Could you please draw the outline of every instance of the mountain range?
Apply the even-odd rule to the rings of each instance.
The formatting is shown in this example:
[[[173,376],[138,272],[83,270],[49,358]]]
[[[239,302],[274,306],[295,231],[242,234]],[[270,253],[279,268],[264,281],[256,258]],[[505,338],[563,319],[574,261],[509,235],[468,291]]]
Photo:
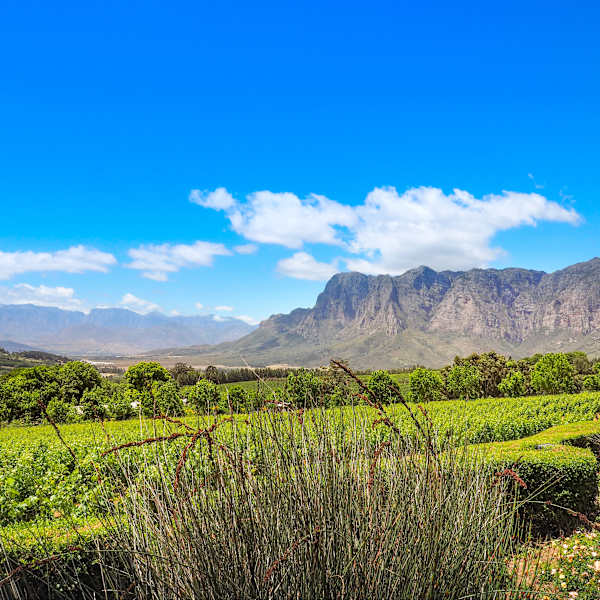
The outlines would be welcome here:
[[[419,364],[438,366],[449,363],[454,356],[479,351],[495,350],[517,358],[537,352],[583,350],[593,355],[600,355],[600,259],[596,258],[552,273],[517,268],[438,272],[423,265],[398,276],[381,275],[371,276],[353,272],[336,274],[328,282],[313,308],[299,308],[288,314],[277,314],[262,322],[256,330],[236,341],[212,347],[199,347],[176,350],[203,364],[240,365],[244,360],[255,365],[282,363],[311,366],[327,363],[331,357],[346,358],[356,367],[398,367]]]
[[[11,352],[28,346],[71,355],[98,355],[135,354],[164,346],[188,346],[194,344],[218,343],[236,340],[255,328],[238,319],[212,316],[167,316],[158,312],[142,315],[130,310],[117,308],[95,309],[88,313],[27,304],[17,305],[0,305],[0,339],[6,340],[0,344]]]

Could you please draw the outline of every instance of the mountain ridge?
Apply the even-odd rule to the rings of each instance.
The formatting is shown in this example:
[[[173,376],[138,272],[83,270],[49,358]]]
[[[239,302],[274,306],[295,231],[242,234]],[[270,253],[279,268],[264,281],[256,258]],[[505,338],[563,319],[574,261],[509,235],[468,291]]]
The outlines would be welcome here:
[[[355,272],[337,273],[329,280],[312,308],[299,308],[287,314],[277,314],[262,322],[257,330],[234,342],[197,351],[196,360],[239,365],[242,358],[253,364],[285,363],[311,366],[325,363],[333,356],[347,358],[357,367],[406,366],[419,363],[434,367],[449,362],[454,355],[494,349],[517,357],[537,352],[580,349],[600,355],[600,257],[550,273],[519,268],[493,269],[473,269],[466,271],[436,271],[423,265],[397,276],[383,275],[366,275]]]
[[[227,342],[236,340],[255,328],[234,317],[223,317],[216,321],[212,315],[182,316],[169,316],[157,312],[142,314],[123,308],[95,308],[88,313],[30,304],[0,305],[0,338],[24,345],[43,348],[51,351],[79,355],[97,355],[136,354],[157,347]]]

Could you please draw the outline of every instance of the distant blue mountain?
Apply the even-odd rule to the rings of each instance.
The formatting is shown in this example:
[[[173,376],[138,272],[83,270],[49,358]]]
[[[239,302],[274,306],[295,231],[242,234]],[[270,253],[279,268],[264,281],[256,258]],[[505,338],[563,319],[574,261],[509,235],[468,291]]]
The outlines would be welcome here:
[[[255,328],[236,318],[226,317],[216,320],[212,315],[192,316],[169,316],[155,312],[144,315],[125,309],[117,308],[95,309],[88,314],[82,312],[25,304],[21,305],[0,305],[0,339],[11,340],[12,348],[34,349],[43,348],[50,351],[68,354],[134,354],[158,348],[195,345],[215,344],[236,340],[251,332]]]

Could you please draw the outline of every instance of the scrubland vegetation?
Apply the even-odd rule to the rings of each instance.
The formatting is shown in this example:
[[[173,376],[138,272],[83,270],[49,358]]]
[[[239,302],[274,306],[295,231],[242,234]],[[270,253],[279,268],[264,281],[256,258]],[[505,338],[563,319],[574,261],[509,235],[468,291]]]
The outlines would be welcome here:
[[[12,371],[0,381],[0,411],[6,424],[0,431],[0,532],[6,572],[0,579],[0,598],[52,597],[167,598],[352,598],[364,597],[431,598],[562,598],[582,588],[554,577],[564,559],[537,547],[542,540],[587,524],[589,536],[594,529],[600,448],[600,375],[596,364],[581,353],[545,355],[516,362],[492,353],[464,358],[439,371],[417,368],[408,373],[355,375],[341,362],[320,370],[294,370],[281,377],[248,383],[224,382],[217,370],[208,370],[191,385],[180,366],[170,372],[154,362],[131,366],[119,382],[104,380],[91,365],[80,362]]]

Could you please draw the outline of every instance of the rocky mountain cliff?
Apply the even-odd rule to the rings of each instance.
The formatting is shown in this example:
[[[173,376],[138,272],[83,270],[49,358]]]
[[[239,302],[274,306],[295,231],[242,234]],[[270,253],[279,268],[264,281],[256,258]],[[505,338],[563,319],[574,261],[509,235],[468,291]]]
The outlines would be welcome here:
[[[600,355],[600,259],[596,258],[553,273],[513,268],[505,269],[475,269],[465,272],[437,271],[421,266],[398,276],[369,276],[358,273],[338,273],[331,278],[312,309],[298,309],[287,315],[274,315],[262,323],[258,329],[235,343],[220,346],[203,354],[203,360],[231,364],[240,364],[240,357],[252,364],[282,363],[311,365],[326,363],[332,355],[347,358],[356,366],[399,366],[419,363],[434,366],[447,363],[454,355],[493,349],[518,357],[540,351],[580,349]]]
[[[255,329],[241,320],[233,318],[220,318],[216,320],[211,316],[167,316],[161,313],[139,314],[126,309],[95,309],[88,313],[31,305],[0,305],[0,339],[10,340],[13,345],[19,346],[28,345],[66,354],[85,355],[100,354],[134,354],[160,347],[227,342],[238,339]]]

